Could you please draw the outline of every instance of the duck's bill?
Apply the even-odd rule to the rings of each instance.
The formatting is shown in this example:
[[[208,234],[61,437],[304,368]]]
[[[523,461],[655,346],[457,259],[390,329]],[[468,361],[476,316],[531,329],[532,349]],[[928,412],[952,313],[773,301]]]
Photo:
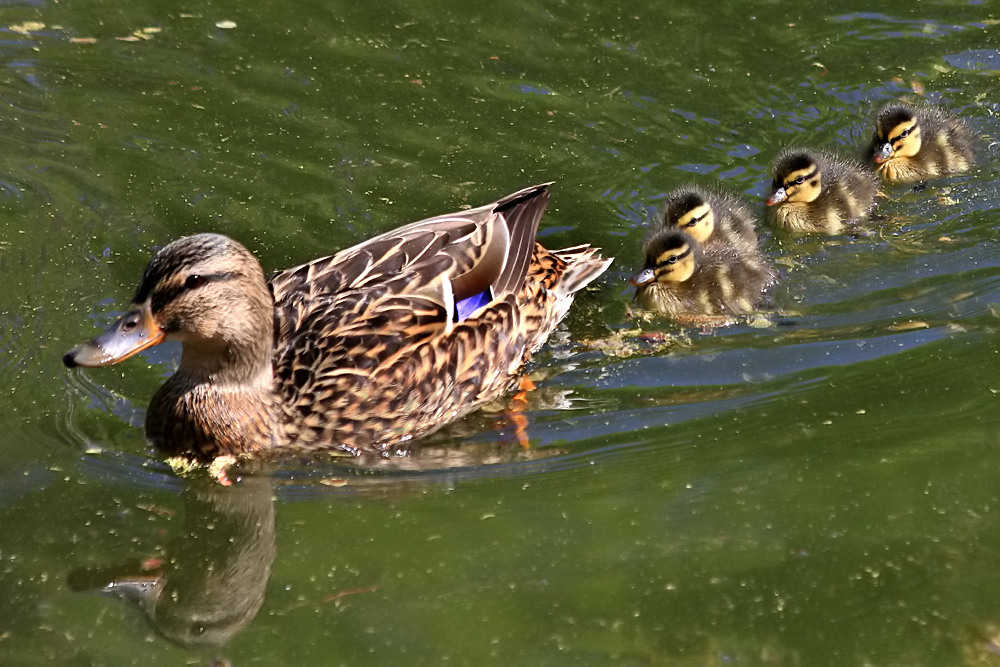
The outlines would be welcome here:
[[[129,358],[146,349],[164,341],[166,335],[154,320],[148,306],[144,304],[127,312],[112,324],[106,331],[90,341],[74,348],[64,355],[63,360],[66,367],[100,367],[114,364]]]
[[[651,283],[655,280],[655,275],[653,269],[646,269],[631,278],[629,282],[632,286],[641,287]]]
[[[777,205],[786,199],[787,195],[785,188],[779,188],[773,192],[771,196],[766,199],[765,204],[769,206]]]
[[[126,578],[120,578],[110,581],[102,588],[94,590],[99,594],[117,598],[148,612],[152,612],[155,608],[157,599],[161,593],[164,581],[162,577],[157,574],[141,574]]]
[[[888,160],[892,157],[893,150],[891,144],[887,143],[874,153],[873,158],[876,164],[880,164]]]
[[[81,568],[71,571],[67,580],[71,591],[95,593],[115,597],[148,611],[153,611],[157,599],[163,588],[164,578],[159,569],[141,571],[142,564],[130,562],[108,568]]]

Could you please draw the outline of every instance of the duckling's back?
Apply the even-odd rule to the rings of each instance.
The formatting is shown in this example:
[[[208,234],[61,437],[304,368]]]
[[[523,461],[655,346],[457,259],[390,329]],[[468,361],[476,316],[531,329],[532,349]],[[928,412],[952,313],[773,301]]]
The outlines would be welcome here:
[[[846,161],[829,157],[826,161],[826,168],[831,176],[823,195],[821,206],[826,206],[835,211],[840,218],[846,222],[859,220],[869,214],[874,206],[875,199],[879,190],[878,180],[872,173],[853,161]]]

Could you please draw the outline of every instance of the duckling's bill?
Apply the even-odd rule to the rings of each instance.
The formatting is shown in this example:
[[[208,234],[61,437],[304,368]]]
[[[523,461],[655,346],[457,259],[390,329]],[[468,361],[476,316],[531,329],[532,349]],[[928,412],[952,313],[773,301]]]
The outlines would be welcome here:
[[[873,157],[875,164],[880,164],[885,162],[891,158],[893,154],[893,148],[891,143],[886,143],[874,153]]]
[[[629,281],[630,285],[637,287],[641,287],[650,284],[656,280],[655,272],[653,268],[648,268],[633,276]]]
[[[780,187],[774,191],[771,196],[766,199],[765,203],[767,206],[771,206],[779,204],[787,198],[787,192],[784,187]]]
[[[64,355],[63,360],[66,367],[99,367],[111,365],[123,361],[148,348],[165,341],[166,334],[155,321],[152,315],[150,306],[147,302],[143,304],[133,304],[131,309],[119,318],[104,332],[93,339],[74,348]]]

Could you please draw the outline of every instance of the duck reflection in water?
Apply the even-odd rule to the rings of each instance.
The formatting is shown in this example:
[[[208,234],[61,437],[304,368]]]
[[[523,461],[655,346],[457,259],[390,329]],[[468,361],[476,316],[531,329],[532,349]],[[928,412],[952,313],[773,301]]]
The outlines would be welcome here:
[[[122,599],[141,609],[155,629],[168,639],[185,646],[218,646],[224,644],[251,622],[261,608],[275,553],[274,510],[271,480],[245,476],[239,483],[226,488],[207,480],[191,480],[185,490],[185,521],[183,534],[170,545],[167,564],[153,571],[143,572],[137,562],[111,568],[77,570],[70,574],[69,583],[73,590],[95,591]]]

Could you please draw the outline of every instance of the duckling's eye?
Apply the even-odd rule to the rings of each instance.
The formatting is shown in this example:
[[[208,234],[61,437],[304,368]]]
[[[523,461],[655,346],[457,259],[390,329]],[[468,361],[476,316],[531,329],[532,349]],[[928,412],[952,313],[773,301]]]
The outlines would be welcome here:
[[[792,185],[801,185],[804,181],[804,177],[802,176],[798,176],[793,182],[792,180]]]
[[[188,276],[184,284],[185,289],[195,289],[204,285],[208,282],[208,278],[202,275],[197,274],[193,274]]]
[[[697,219],[693,219],[684,225],[686,226],[684,227],[691,228],[695,226],[700,222],[700,218],[695,218]]]
[[[912,129],[913,128],[911,128],[901,132],[899,136],[901,138],[906,138],[911,133]]]

